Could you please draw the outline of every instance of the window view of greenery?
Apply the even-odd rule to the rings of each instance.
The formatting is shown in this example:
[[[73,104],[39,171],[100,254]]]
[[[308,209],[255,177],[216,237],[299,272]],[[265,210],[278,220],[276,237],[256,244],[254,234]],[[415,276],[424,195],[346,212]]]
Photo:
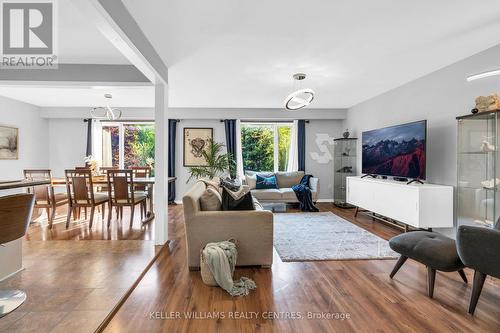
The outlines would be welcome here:
[[[129,168],[133,166],[149,166],[153,167],[155,146],[155,138],[154,125],[140,125],[128,124],[124,126],[124,167]]]
[[[155,134],[154,124],[118,124],[120,125],[103,126],[102,139],[102,162],[103,166],[111,166],[129,168],[133,166],[150,166],[154,169]],[[120,133],[120,127],[123,127],[123,143],[121,142]],[[123,156],[121,156],[120,149],[120,144],[123,144]]]
[[[244,170],[259,171],[286,171],[288,161],[291,139],[291,124],[275,123],[277,124],[242,124],[241,129],[242,150],[243,158],[243,164]],[[275,149],[278,152],[275,160]],[[275,134],[277,138],[275,147]]]

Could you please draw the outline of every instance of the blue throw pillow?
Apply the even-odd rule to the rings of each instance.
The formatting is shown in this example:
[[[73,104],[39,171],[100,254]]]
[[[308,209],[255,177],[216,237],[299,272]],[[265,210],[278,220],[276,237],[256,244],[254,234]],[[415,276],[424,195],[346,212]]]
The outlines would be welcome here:
[[[264,177],[258,174],[256,176],[256,189],[277,189],[277,182],[275,174],[269,177]]]

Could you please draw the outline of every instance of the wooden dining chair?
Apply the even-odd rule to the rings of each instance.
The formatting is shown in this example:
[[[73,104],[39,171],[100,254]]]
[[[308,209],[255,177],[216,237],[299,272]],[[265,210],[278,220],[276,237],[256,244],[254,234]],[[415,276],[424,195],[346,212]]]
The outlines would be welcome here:
[[[151,173],[152,171],[151,167],[147,166],[132,166],[131,169],[132,170],[134,174],[134,178],[147,178],[151,177]],[[148,200],[152,200],[153,199],[149,197],[149,189],[147,185],[135,185],[135,191],[144,191],[147,196]],[[151,206],[151,201],[150,204]]]
[[[123,218],[123,207],[126,206],[131,208],[130,223],[131,227],[133,224],[134,214],[136,205],[140,204],[141,212],[141,218],[144,217],[146,209],[146,201],[147,195],[141,191],[135,191],[133,170],[107,170],[108,192],[110,198],[109,202],[108,217],[108,228],[110,227],[112,208],[117,206],[117,215]]]
[[[76,220],[76,210],[80,208],[84,208],[91,207],[89,226],[90,230],[92,228],[95,208],[102,205],[102,217],[104,220],[105,210],[105,206],[109,201],[109,195],[106,193],[95,192],[93,183],[91,171],[87,169],[81,169],[79,170],[65,170],[66,182],[69,203],[67,217],[66,228],[68,228],[70,223],[71,213],[73,212],[74,217]]]
[[[68,198],[66,193],[55,193],[52,184],[33,186],[28,188],[28,193],[34,194],[35,198],[35,203],[34,207],[38,209],[45,209],[47,214],[48,223],[49,229],[51,229],[55,218],[57,207],[64,205],[68,203]],[[52,180],[51,170],[47,169],[28,169],[23,171],[25,180],[47,180],[51,182]]]
[[[107,172],[107,170],[116,170],[120,168],[116,166],[112,166],[110,167],[99,167],[99,172],[102,174],[106,174]]]
[[[31,217],[35,198],[34,194],[16,194],[0,197],[0,245],[6,243],[13,241],[22,237],[26,234]],[[21,290],[0,289],[0,318],[11,312],[25,302],[26,298],[26,293]]]

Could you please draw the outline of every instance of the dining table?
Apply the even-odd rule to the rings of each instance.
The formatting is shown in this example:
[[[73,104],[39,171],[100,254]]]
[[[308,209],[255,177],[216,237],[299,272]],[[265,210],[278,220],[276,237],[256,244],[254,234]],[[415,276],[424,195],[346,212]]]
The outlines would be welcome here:
[[[146,213],[146,217],[142,221],[143,224],[147,223],[153,220],[155,216],[154,212],[153,195],[153,190],[155,181],[155,177],[134,177],[133,180],[134,185],[144,186],[147,188],[149,201],[149,208]],[[97,175],[92,177],[92,182],[93,186],[107,186],[108,184],[107,177],[104,175]],[[66,178],[52,178],[52,186],[66,186]]]

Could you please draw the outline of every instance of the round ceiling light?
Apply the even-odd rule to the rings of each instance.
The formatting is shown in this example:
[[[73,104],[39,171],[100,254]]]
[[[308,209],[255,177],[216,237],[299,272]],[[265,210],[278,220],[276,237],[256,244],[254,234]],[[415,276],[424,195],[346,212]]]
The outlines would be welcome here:
[[[91,111],[90,111],[92,118],[97,119],[108,120],[113,121],[118,120],[120,119],[122,115],[122,111],[120,109],[116,108],[112,108],[111,105],[112,95],[108,93],[107,92],[104,96],[104,97],[106,101],[106,106],[102,107],[97,107],[91,108]]]
[[[307,106],[313,101],[315,94],[313,90],[308,88],[300,89],[295,91],[286,97],[284,105],[287,110],[293,111],[298,110]],[[306,74],[301,73],[293,74],[293,78],[297,81],[301,81],[306,78]]]

